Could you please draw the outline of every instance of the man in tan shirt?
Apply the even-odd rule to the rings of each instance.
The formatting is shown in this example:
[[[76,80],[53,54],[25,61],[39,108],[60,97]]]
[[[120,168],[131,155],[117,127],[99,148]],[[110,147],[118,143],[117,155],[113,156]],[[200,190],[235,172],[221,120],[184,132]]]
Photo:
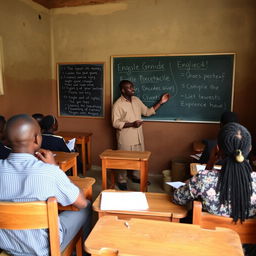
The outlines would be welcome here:
[[[122,80],[119,85],[121,93],[121,97],[114,103],[112,113],[112,122],[113,126],[116,130],[117,142],[117,146],[119,150],[137,151],[145,151],[144,141],[141,116],[150,116],[156,113],[155,111],[160,108],[161,105],[169,100],[170,96],[168,93],[163,94],[160,99],[153,107],[149,108],[143,104],[143,103],[138,97],[134,96],[135,92],[133,83],[127,80]],[[118,184],[119,189],[123,190],[127,190],[127,172],[124,170],[118,170]],[[131,178],[133,182],[139,183],[138,172],[133,172]]]

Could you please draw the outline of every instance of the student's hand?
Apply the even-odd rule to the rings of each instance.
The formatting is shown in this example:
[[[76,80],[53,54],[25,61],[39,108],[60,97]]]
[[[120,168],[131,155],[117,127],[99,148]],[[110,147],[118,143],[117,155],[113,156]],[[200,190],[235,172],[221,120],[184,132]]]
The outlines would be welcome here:
[[[45,163],[57,165],[53,154],[51,151],[43,149],[41,149],[35,153],[35,155],[37,158]]]
[[[137,128],[141,126],[143,122],[142,120],[137,120],[133,122],[133,127]]]
[[[168,93],[166,93],[162,95],[160,100],[160,104],[166,103],[170,98],[172,96]]]

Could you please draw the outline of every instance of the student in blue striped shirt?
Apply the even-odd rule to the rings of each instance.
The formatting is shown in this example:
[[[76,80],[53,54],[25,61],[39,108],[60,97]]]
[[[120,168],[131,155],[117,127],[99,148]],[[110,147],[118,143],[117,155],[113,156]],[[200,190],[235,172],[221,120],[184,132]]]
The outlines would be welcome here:
[[[12,148],[12,152],[6,160],[0,160],[0,201],[8,201],[21,202],[42,200],[46,200],[50,197],[55,197],[60,204],[64,206],[72,204],[81,210],[79,211],[64,211],[59,216],[60,247],[62,251],[77,233],[83,225],[85,234],[89,233],[89,229],[91,220],[91,207],[90,202],[85,199],[83,194],[78,187],[74,185],[66,175],[56,164],[52,152],[45,150],[39,150],[41,145],[42,138],[39,125],[33,118],[27,115],[16,115],[9,119],[6,126],[6,130],[7,138]],[[38,230],[12,230],[0,229],[0,247],[10,254],[16,256],[34,255],[43,256],[49,256],[48,232],[44,229]]]

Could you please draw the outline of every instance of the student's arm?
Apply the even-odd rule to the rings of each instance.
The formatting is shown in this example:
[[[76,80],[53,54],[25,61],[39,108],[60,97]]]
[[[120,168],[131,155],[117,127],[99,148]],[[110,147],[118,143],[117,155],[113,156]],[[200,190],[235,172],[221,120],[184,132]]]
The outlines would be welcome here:
[[[170,99],[171,95],[168,93],[164,93],[166,94],[163,94],[158,102],[154,105],[153,106],[154,110],[157,111],[160,107],[161,105],[165,103]]]
[[[66,144],[65,140],[62,138],[61,137],[58,141],[58,151],[60,151],[70,153],[71,152]]]
[[[219,148],[217,144],[211,151],[209,159],[209,161],[208,161],[205,169],[208,170],[212,170],[214,166],[216,163],[220,158]]]
[[[173,196],[173,202],[180,205],[185,205],[189,202],[195,199],[200,195],[201,189],[201,184],[199,174],[197,174],[187,181],[185,185],[175,190]]]
[[[89,201],[85,198],[82,190],[80,189],[79,195],[78,196],[76,200],[72,205],[80,209],[85,208],[88,206]]]

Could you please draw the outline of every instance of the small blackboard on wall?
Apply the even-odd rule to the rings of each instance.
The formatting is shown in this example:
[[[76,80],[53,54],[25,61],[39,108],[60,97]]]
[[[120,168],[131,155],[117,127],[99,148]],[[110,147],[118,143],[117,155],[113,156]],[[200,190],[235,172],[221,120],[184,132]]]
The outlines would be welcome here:
[[[121,80],[129,80],[133,82],[135,86],[135,94],[143,101],[145,105],[150,107],[159,100],[161,94],[167,92],[172,95],[171,99],[158,110],[156,115],[142,119],[153,121],[168,121],[191,122],[219,122],[221,114],[227,110],[232,110],[233,106],[233,90],[234,78],[235,54],[230,53],[218,54],[198,54],[176,55],[146,55],[122,56],[112,56],[112,103],[120,96],[120,91],[118,85]]]
[[[60,116],[79,117],[87,117],[100,118],[104,117],[104,63],[58,63],[57,66],[58,97],[59,113]]]

